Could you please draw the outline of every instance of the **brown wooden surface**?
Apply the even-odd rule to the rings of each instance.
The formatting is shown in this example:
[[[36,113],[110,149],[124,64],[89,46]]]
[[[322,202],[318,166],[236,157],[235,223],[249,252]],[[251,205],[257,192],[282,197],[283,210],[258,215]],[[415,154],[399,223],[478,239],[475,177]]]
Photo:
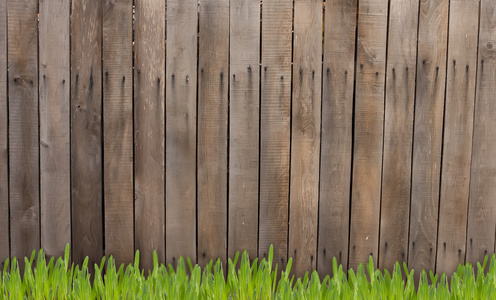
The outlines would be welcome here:
[[[457,269],[459,264],[464,263],[465,259],[467,219],[470,177],[472,143],[477,59],[479,0],[450,0],[447,75],[443,151],[440,198],[437,252],[437,273],[445,273],[451,276]]]
[[[411,180],[411,167],[415,87],[415,70],[417,50],[417,37],[419,0],[394,0],[390,2],[387,63],[385,115],[383,167],[379,256],[379,268],[392,271],[396,261],[407,262]]]
[[[367,262],[370,255],[377,264],[378,248],[380,209],[383,133],[385,64],[387,39],[387,19],[388,7],[386,1],[378,0],[359,1],[356,76],[354,145],[352,183],[351,215],[350,234],[349,267],[356,269],[359,262]]]
[[[496,170],[496,141],[495,137],[496,111],[496,103],[494,99],[496,92],[496,1],[482,0],[480,4],[480,25],[478,50],[476,99],[471,172],[470,195],[467,236],[467,245],[466,260],[472,264],[483,261],[484,255],[489,255],[495,250],[496,204],[495,198],[496,192],[496,179],[494,175]]]
[[[104,0],[103,5],[103,107],[104,137],[103,141],[104,163],[104,196],[105,230],[105,255],[112,254],[118,266],[123,263],[128,264],[134,261],[133,177],[133,143],[132,70],[133,63],[132,50],[132,0],[122,0],[118,1]]]
[[[356,20],[357,0],[332,0],[326,1],[325,12],[325,30],[322,99],[322,124],[320,180],[319,229],[317,267],[320,275],[331,274],[332,270],[332,258],[336,257],[338,263],[347,269],[348,255],[349,218],[352,146],[354,73]]]
[[[72,250],[74,263],[81,264],[86,256],[90,257],[89,265],[99,262],[103,254],[102,182],[102,73],[101,49],[102,41],[102,6],[100,0],[72,1],[71,32],[71,171],[72,209]]]
[[[8,185],[8,125],[7,102],[7,0],[0,0],[0,240],[4,242],[0,244],[0,268],[2,268],[5,261],[10,256],[9,233],[9,218]]]
[[[258,187],[259,165],[259,97],[260,25],[260,0],[230,0],[230,92],[229,177],[229,213],[228,236],[228,255],[233,258],[237,251],[247,250],[251,258],[256,257],[258,248]]]
[[[258,257],[267,257],[270,245],[274,245],[274,262],[283,265],[287,262],[289,178],[290,157],[291,91],[292,20],[293,2],[289,0],[265,0],[262,7],[262,43],[261,54],[262,58],[261,73],[261,125],[260,182],[259,247]]]
[[[227,253],[227,162],[228,106],[229,78],[229,0],[206,0],[201,2],[199,25],[200,32],[199,45],[200,50],[199,57],[198,88],[198,119],[197,170],[198,181],[197,185],[198,221],[198,263],[203,266],[211,259],[220,258],[225,261]]]
[[[9,180],[10,228],[11,256],[21,258],[31,255],[32,250],[40,248],[39,200],[39,144],[38,113],[39,106],[38,97],[38,59],[37,0],[7,0],[8,22],[8,36],[17,38],[8,43],[8,61],[9,71],[8,76],[9,100]],[[23,261],[19,261],[22,266]]]
[[[40,183],[41,239],[41,247],[48,256],[58,257],[63,255],[67,243],[71,244],[71,217],[70,162],[70,41],[69,37],[70,29],[69,19],[70,13],[70,0],[59,0],[55,1],[39,1],[39,48],[40,82],[39,86],[40,116]]]
[[[196,103],[197,81],[197,22],[198,6],[196,0],[175,0],[167,2],[167,64],[166,73],[167,77],[166,90],[166,204],[166,261],[175,265],[181,255],[196,260]]]
[[[164,146],[165,132],[165,100],[164,96],[165,82],[165,2],[160,0],[136,1],[134,83],[134,98],[135,170],[135,248],[140,251],[140,265],[146,269],[153,268],[153,251],[157,251],[159,262],[165,262],[165,219],[164,164],[165,150]]]
[[[322,1],[308,0],[296,0],[294,6],[293,84],[291,164],[290,196],[289,237],[289,255],[293,257],[293,264],[292,271],[297,276],[303,276],[305,272],[316,268],[319,189],[320,141],[321,112],[322,44],[323,8]]]
[[[444,99],[445,89],[447,36],[448,18],[448,0],[435,0],[420,3],[418,43],[417,76],[414,133],[411,205],[408,263],[409,267],[418,270],[424,269],[431,270],[435,269],[440,178]],[[416,272],[416,279],[420,275]]]

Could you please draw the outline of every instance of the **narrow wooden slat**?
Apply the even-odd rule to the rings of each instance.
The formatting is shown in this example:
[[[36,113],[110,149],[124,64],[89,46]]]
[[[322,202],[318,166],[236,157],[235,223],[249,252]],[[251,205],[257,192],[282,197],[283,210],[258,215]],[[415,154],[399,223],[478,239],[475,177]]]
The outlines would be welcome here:
[[[175,265],[180,256],[189,257],[194,261],[196,260],[196,107],[197,69],[197,41],[198,9],[197,0],[170,0],[167,4],[167,63],[166,74],[167,78],[166,89],[166,182],[166,246],[167,262]]]
[[[105,229],[105,255],[113,255],[117,265],[131,263],[134,259],[134,243],[133,196],[133,150],[132,63],[132,0],[122,0],[118,1],[106,0],[103,3],[103,70],[104,74],[103,87],[103,106],[104,138],[103,142],[104,152],[104,195]]]
[[[417,50],[417,36],[419,0],[394,0],[390,2],[389,21],[386,90],[386,94],[383,165],[379,259],[379,268],[392,271],[396,261],[403,262],[407,261],[410,205],[411,171],[415,87],[415,69]]]
[[[414,133],[412,181],[408,266],[416,270],[434,270],[436,258],[436,241],[437,235],[441,152],[443,121],[443,114],[445,87],[447,43],[448,9],[449,0],[432,0],[420,3],[418,45],[417,74]],[[419,276],[418,271],[415,278]]]
[[[260,0],[231,0],[230,7],[230,81],[230,110],[229,199],[228,253],[230,257],[234,257],[236,252],[246,250],[252,259],[257,256],[258,236],[258,192],[259,160],[259,77],[260,45]]]
[[[293,0],[265,0],[262,7],[262,38],[261,103],[261,125],[260,182],[259,246],[259,257],[266,257],[271,243],[274,247],[274,262],[283,265],[287,262],[288,205],[289,191],[291,99],[292,23]]]
[[[9,183],[11,256],[21,258],[29,256],[34,249],[40,248],[39,199],[39,146],[38,111],[39,107],[38,96],[38,59],[37,0],[8,0],[7,4],[8,20],[8,35],[12,39],[8,42],[9,90],[9,131],[10,179]]]
[[[466,261],[473,264],[483,261],[485,255],[490,255],[495,246],[496,210],[496,203],[495,199],[496,191],[496,141],[495,137],[496,111],[496,103],[494,99],[496,92],[496,2],[491,0],[482,0],[480,4],[480,20],[478,64],[473,144],[473,148],[470,189],[470,195],[468,221]]]
[[[160,0],[136,1],[135,28],[134,102],[135,107],[134,116],[135,151],[135,249],[140,251],[142,267],[149,269],[153,267],[153,251],[157,251],[159,262],[165,262],[165,220],[164,167],[165,151],[164,147],[165,131],[165,100],[164,95],[165,83],[165,2]]]
[[[320,142],[321,110],[322,47],[323,1],[307,0],[296,0],[294,10],[293,83],[292,128],[291,163],[289,235],[289,255],[293,257],[293,271],[296,276],[303,276],[306,271],[310,271],[316,269],[319,184]]]
[[[198,78],[198,171],[198,263],[203,266],[211,259],[221,258],[224,262],[227,254],[227,136],[229,68],[229,0],[205,0],[200,3],[199,71]]]
[[[5,242],[0,243],[0,268],[2,268],[6,259],[9,258],[10,251],[9,238],[9,219],[8,186],[8,134],[7,93],[7,0],[0,0],[0,240]]]
[[[349,260],[349,267],[355,269],[359,262],[367,262],[370,255],[377,263],[379,230],[383,134],[385,65],[387,36],[387,24],[388,2],[381,0],[359,1],[356,80],[354,155],[353,162],[351,216]]]
[[[479,0],[450,0],[448,59],[446,94],[443,157],[442,164],[439,217],[436,269],[438,273],[445,273],[451,276],[457,269],[458,265],[465,262],[466,237],[472,142],[475,93],[478,31],[479,19]]]
[[[70,44],[69,33],[70,0],[58,0],[56,1],[41,1],[39,19],[39,50],[40,82],[39,86],[40,100],[40,160],[41,234],[41,246],[47,256],[58,257],[63,255],[67,243],[71,244],[70,165]]]
[[[325,11],[324,62],[323,67],[322,124],[320,183],[319,228],[317,265],[319,274],[323,276],[332,273],[332,258],[336,256],[337,262],[347,269],[348,251],[349,219],[352,144],[354,71],[357,0],[332,0],[326,2]]]
[[[90,257],[89,265],[99,262],[103,254],[102,190],[102,138],[101,134],[102,124],[102,80],[101,76],[102,66],[101,60],[102,26],[102,6],[100,0],[72,1],[71,32],[71,161],[72,223],[73,259],[75,264],[81,264],[86,256]]]

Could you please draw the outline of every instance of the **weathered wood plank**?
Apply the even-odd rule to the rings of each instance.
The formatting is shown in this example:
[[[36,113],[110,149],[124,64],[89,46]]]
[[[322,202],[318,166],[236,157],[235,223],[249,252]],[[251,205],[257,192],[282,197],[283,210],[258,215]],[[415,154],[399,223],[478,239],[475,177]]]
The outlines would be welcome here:
[[[258,188],[259,166],[259,98],[260,24],[260,0],[231,0],[230,7],[230,72],[231,76],[230,93],[230,113],[229,198],[228,255],[233,258],[237,251],[247,250],[253,259],[257,256],[258,236]]]
[[[458,265],[465,262],[467,219],[470,177],[475,93],[477,58],[477,49],[479,18],[479,0],[451,0],[450,5],[447,72],[443,155],[442,164],[438,234],[436,269],[438,273],[445,273],[450,276],[457,270]]]
[[[189,257],[194,261],[196,260],[196,107],[197,69],[197,41],[198,9],[197,0],[169,0],[167,4],[167,63],[166,74],[167,78],[166,87],[166,224],[166,262],[175,264],[180,256]]]
[[[415,70],[417,50],[417,36],[419,0],[394,0],[390,2],[387,59],[386,94],[383,165],[380,236],[379,253],[379,268],[392,271],[396,261],[403,262],[407,260],[410,205],[412,148],[415,87]]]
[[[359,1],[356,79],[354,155],[353,160],[352,190],[349,265],[350,268],[356,269],[359,262],[367,262],[369,256],[373,256],[375,262],[377,262],[378,254],[381,184],[383,133],[385,65],[387,37],[387,24],[388,2],[380,0]]]
[[[203,266],[211,259],[221,258],[224,262],[227,254],[227,156],[228,112],[229,58],[229,0],[206,0],[201,2],[200,9],[199,65],[198,84],[198,164],[197,168],[198,184],[198,263]]]
[[[0,268],[2,268],[6,259],[9,258],[10,252],[9,235],[9,228],[8,175],[8,125],[7,102],[7,17],[7,0],[0,0],[0,240],[5,242],[0,244]]]
[[[284,266],[287,261],[289,180],[290,154],[291,88],[292,34],[292,22],[293,0],[265,0],[262,7],[262,59],[261,82],[261,125],[260,181],[259,248],[259,257],[266,257],[271,243],[274,247],[274,262]]]
[[[336,257],[338,264],[342,264],[344,269],[347,269],[348,255],[349,217],[352,148],[354,71],[357,0],[332,0],[326,2],[325,11],[324,62],[323,67],[321,155],[320,182],[319,228],[317,265],[319,274],[323,276],[332,273],[332,258]]]
[[[165,1],[157,0],[136,1],[135,28],[135,60],[134,83],[135,109],[134,113],[135,155],[135,248],[141,252],[142,267],[149,269],[153,267],[153,251],[157,251],[159,262],[165,262],[165,193],[164,189],[165,131],[165,32]]]
[[[39,200],[39,146],[38,111],[39,107],[38,96],[38,57],[37,0],[8,0],[7,4],[8,20],[8,35],[12,39],[8,42],[9,90],[9,139],[10,171],[9,175],[10,221],[11,256],[21,258],[30,255],[33,249],[40,249]]]
[[[294,6],[293,86],[291,163],[289,236],[289,255],[293,257],[293,266],[292,270],[296,276],[303,276],[305,272],[316,268],[319,188],[320,142],[321,108],[322,50],[323,2],[312,0],[296,0]]]
[[[438,218],[439,192],[441,154],[446,67],[448,12],[448,0],[431,0],[420,3],[418,45],[416,100],[414,128],[414,135],[412,181],[408,266],[416,270],[434,270],[436,258],[436,245]],[[416,279],[420,275],[416,272]]]
[[[58,257],[63,255],[67,243],[71,244],[71,217],[70,162],[70,31],[69,21],[70,13],[70,0],[59,0],[55,1],[39,1],[39,52],[40,82],[39,86],[40,100],[40,176],[41,246],[46,254],[50,257]]]
[[[472,264],[483,261],[484,255],[490,255],[495,246],[496,210],[496,202],[494,198],[496,194],[496,143],[495,135],[496,113],[496,103],[493,98],[496,93],[496,39],[496,1],[482,0],[480,4],[480,20],[478,64],[476,97],[474,127],[469,209],[468,219],[466,260]]]
[[[118,1],[107,0],[103,2],[103,70],[104,75],[103,86],[103,107],[104,137],[103,141],[104,161],[104,201],[105,223],[105,249],[106,255],[112,254],[118,265],[131,263],[134,259],[133,178],[133,140],[132,71],[133,64],[132,49],[132,0],[122,0]]]

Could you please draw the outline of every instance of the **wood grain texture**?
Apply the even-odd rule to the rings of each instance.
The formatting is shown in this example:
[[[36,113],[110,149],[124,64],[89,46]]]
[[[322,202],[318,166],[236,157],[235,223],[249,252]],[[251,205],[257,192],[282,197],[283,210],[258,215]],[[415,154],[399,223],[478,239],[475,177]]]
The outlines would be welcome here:
[[[465,262],[466,237],[471,161],[474,109],[477,59],[477,49],[479,17],[479,0],[450,0],[448,59],[447,70],[443,157],[442,164],[438,234],[436,269],[438,273],[445,273],[450,276],[456,271],[459,265]]]
[[[439,192],[444,99],[445,91],[448,14],[448,0],[431,0],[420,3],[418,45],[416,98],[415,111],[411,204],[408,267],[417,270],[425,269],[434,271],[436,258],[436,245],[438,218]],[[418,272],[414,275],[419,278]]]
[[[408,250],[408,240],[410,205],[411,171],[415,87],[415,70],[417,50],[417,36],[419,0],[394,0],[390,2],[387,65],[385,117],[382,186],[379,256],[379,268],[393,271],[395,261],[406,262]]]
[[[8,76],[9,96],[9,153],[10,161],[9,184],[11,257],[21,257],[30,256],[33,249],[39,249],[40,245],[39,202],[39,144],[38,111],[39,107],[38,96],[38,59],[37,0],[8,0],[7,4],[8,20],[8,36],[12,38],[8,43],[8,60],[9,72]],[[19,261],[22,269],[23,262]]]
[[[72,250],[74,263],[81,264],[86,256],[90,257],[89,265],[99,262],[103,254],[102,180],[102,59],[102,2],[98,0],[80,0],[72,2],[71,31],[71,175],[72,207]]]
[[[159,262],[165,262],[165,184],[164,180],[165,138],[165,51],[165,2],[160,0],[146,0],[144,1],[136,1],[134,85],[135,109],[134,113],[135,155],[135,248],[140,251],[142,267],[148,269],[153,268],[153,251],[157,251]]]
[[[70,1],[66,0],[49,1],[45,0],[39,2],[39,50],[40,82],[39,86],[40,106],[40,176],[41,246],[47,256],[52,257],[63,256],[66,244],[71,243],[71,217],[70,160],[70,31],[69,23],[70,11]]]
[[[321,104],[322,52],[322,34],[323,16],[322,1],[310,0],[296,0],[294,10],[293,78],[291,168],[290,194],[289,239],[289,254],[293,259],[292,273],[300,277],[307,271],[316,269],[319,187]]]
[[[166,246],[167,262],[175,265],[181,255],[196,260],[196,144],[196,119],[197,65],[197,41],[198,9],[197,0],[175,0],[167,2],[167,63],[166,74],[167,78],[166,89],[166,210]]]
[[[468,218],[466,261],[473,264],[483,261],[484,255],[489,255],[494,251],[495,243],[496,213],[496,202],[494,198],[496,194],[496,143],[495,135],[496,113],[496,103],[493,98],[496,93],[496,38],[496,1],[481,0],[480,5],[480,22],[476,98],[472,156],[469,209]]]
[[[198,262],[202,267],[211,259],[217,259],[226,260],[227,250],[227,152],[228,116],[229,66],[229,0],[206,0],[201,2],[200,9],[199,65],[198,82],[198,143],[197,147],[198,205]]]
[[[261,94],[260,181],[259,247],[259,257],[267,257],[270,245],[274,245],[274,262],[284,266],[287,261],[287,251],[289,183],[291,104],[291,72],[292,50],[292,22],[293,0],[265,0],[262,7],[262,49]]]
[[[342,264],[344,269],[347,269],[348,255],[349,218],[353,125],[353,104],[355,44],[357,0],[332,0],[326,2],[325,15],[323,79],[322,96],[322,111],[320,185],[319,227],[317,267],[321,277],[332,273],[332,258],[336,257],[338,264]]]
[[[133,74],[132,37],[132,13],[133,5],[132,0],[122,0],[118,1],[107,0],[103,2],[103,71],[104,75],[103,86],[103,107],[104,137],[103,141],[104,161],[104,201],[105,223],[105,249],[106,255],[113,255],[117,265],[130,263],[134,261],[133,176],[133,87],[132,78]]]
[[[7,0],[0,0],[0,240],[4,241],[0,246],[0,268],[3,268],[5,260],[9,258],[10,252],[9,233],[9,205],[8,198],[9,194],[8,189],[8,124],[7,97],[7,13]]]
[[[237,251],[247,250],[251,258],[256,258],[258,247],[258,190],[259,168],[259,87],[260,35],[260,0],[231,0],[230,7],[230,93],[229,184],[229,215],[228,238],[228,255],[233,259]]]
[[[367,262],[370,255],[377,263],[378,255],[379,223],[380,215],[381,182],[383,139],[384,97],[385,67],[387,36],[387,24],[388,2],[380,0],[359,1],[356,77],[355,120],[352,190],[349,264],[350,268],[356,269],[360,262]]]

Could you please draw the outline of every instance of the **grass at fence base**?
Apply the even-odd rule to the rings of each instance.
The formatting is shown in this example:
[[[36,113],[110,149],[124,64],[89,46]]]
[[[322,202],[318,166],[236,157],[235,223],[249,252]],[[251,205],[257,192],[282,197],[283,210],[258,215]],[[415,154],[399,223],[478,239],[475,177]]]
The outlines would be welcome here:
[[[227,274],[223,271],[221,261],[210,262],[202,271],[198,265],[193,266],[189,260],[180,259],[176,269],[158,264],[157,256],[154,254],[154,269],[147,276],[139,267],[139,254],[137,250],[134,264],[117,268],[111,256],[106,263],[104,258],[99,266],[95,264],[95,272],[93,280],[88,271],[88,258],[81,266],[69,265],[69,249],[67,245],[64,257],[47,261],[41,249],[36,260],[34,250],[30,259],[25,258],[26,268],[22,278],[15,257],[11,263],[7,262],[1,275],[0,290],[0,299],[179,299],[496,299],[496,259],[494,254],[491,258],[488,273],[484,272],[488,259],[487,255],[482,265],[478,262],[476,270],[469,264],[459,266],[458,270],[449,280],[444,274],[440,276],[422,272],[418,289],[414,287],[413,272],[398,263],[392,273],[376,270],[371,258],[366,267],[360,265],[357,271],[349,270],[347,276],[340,265],[333,261],[334,277],[326,276],[322,281],[316,272],[308,273],[302,278],[290,278],[291,259],[277,280],[278,266],[273,266],[271,246],[268,259],[256,260],[251,265],[246,251],[241,257],[239,268],[234,267],[238,265],[239,253],[233,261],[229,259]]]

